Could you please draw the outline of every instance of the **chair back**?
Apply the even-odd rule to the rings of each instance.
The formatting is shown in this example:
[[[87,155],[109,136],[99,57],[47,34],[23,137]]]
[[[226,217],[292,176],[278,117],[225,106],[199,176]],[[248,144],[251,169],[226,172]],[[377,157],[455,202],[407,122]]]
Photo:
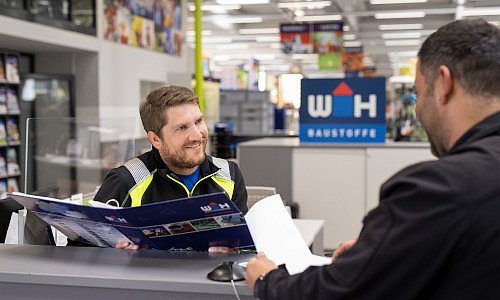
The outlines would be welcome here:
[[[249,209],[257,202],[260,200],[273,195],[277,194],[276,188],[274,187],[260,186],[246,186],[246,188],[248,195],[247,205]]]

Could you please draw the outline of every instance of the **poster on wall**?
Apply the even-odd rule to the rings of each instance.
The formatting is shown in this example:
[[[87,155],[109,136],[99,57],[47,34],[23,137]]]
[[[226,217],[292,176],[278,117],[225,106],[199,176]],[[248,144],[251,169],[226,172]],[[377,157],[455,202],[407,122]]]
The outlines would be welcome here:
[[[283,53],[290,54],[308,54],[313,53],[313,45],[311,37],[311,24],[280,24],[280,29],[281,49]]]
[[[173,55],[180,56],[182,52],[182,4],[181,0],[127,0],[123,1],[113,0],[104,0],[104,39],[115,42],[153,50]]]
[[[386,96],[385,91],[385,77],[376,77],[372,78],[315,79],[301,79],[301,104],[299,112],[300,125],[299,130],[299,137],[301,142],[327,143],[384,143],[386,130],[385,111]]]

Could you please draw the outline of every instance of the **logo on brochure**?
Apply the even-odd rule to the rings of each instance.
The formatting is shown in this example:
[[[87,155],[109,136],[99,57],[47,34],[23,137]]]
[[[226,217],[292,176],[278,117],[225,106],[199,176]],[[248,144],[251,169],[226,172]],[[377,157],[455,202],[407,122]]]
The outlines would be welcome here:
[[[226,210],[230,210],[231,208],[231,206],[227,203],[219,203],[211,202],[206,206],[201,206],[200,208],[203,212],[207,213],[221,211]]]
[[[128,223],[126,219],[124,218],[122,218],[114,216],[105,216],[106,219],[111,222],[120,223]]]

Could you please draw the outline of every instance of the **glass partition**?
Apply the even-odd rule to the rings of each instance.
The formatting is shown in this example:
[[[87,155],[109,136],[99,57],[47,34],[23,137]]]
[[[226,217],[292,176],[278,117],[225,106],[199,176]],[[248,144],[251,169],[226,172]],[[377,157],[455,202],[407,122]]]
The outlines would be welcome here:
[[[119,166],[134,156],[136,152],[134,135],[136,122],[134,118],[33,118],[27,120],[26,128],[25,178],[24,187],[20,189],[25,192],[63,199],[82,193],[85,200],[89,200],[100,185],[109,169]]]

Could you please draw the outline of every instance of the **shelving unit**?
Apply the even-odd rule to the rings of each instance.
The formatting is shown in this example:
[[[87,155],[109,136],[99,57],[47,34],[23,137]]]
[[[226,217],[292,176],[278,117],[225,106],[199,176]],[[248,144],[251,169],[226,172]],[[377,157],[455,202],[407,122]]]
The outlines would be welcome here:
[[[19,191],[19,181],[21,173],[20,166],[20,143],[19,124],[20,114],[19,97],[20,87],[19,64],[19,54],[3,50],[0,50],[0,198],[5,198],[7,192]]]
[[[269,98],[269,92],[265,92],[244,90],[236,90],[232,91],[220,91],[220,120],[226,122],[232,122],[234,126],[234,133],[273,133],[274,129],[274,108]]]

